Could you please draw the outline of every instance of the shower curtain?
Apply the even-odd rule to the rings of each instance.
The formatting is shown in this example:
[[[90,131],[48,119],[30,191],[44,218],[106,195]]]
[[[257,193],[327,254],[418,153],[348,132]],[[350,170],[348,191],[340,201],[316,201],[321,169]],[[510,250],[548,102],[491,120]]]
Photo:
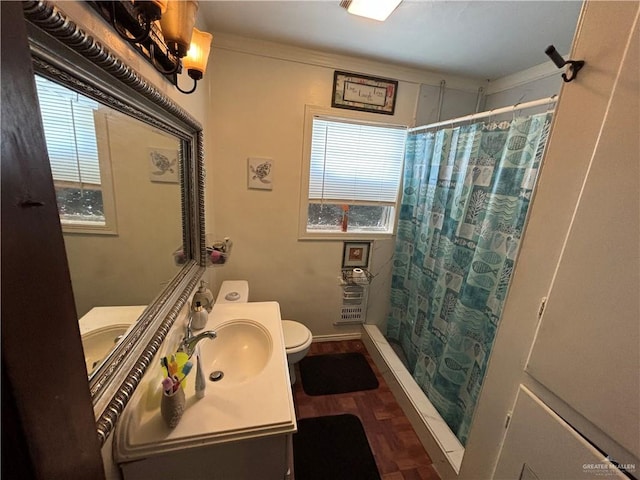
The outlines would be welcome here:
[[[526,216],[551,122],[551,113],[545,113],[501,123],[480,123],[419,133],[410,133],[407,141],[402,197],[392,273],[391,307],[387,325],[387,337],[401,345],[414,378],[461,442],[465,444],[518,251]]]

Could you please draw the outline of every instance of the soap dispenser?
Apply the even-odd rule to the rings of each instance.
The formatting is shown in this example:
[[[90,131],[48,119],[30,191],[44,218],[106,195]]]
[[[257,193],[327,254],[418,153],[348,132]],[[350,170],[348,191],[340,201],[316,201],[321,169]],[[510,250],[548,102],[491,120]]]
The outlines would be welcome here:
[[[210,313],[213,307],[214,303],[214,299],[213,294],[210,289],[207,288],[207,281],[202,280],[200,286],[197,291],[194,295],[193,300],[193,305],[195,305],[199,302],[202,307],[206,310],[206,312]]]
[[[195,301],[195,306],[192,313],[192,319],[191,326],[193,330],[201,330],[206,326],[208,317],[208,312],[204,309],[199,301]]]

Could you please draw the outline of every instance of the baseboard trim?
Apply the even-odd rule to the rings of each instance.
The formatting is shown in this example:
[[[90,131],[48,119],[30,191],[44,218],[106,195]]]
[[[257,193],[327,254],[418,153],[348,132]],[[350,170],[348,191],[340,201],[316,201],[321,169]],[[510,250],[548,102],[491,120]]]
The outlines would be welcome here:
[[[362,338],[362,332],[355,332],[353,333],[339,334],[321,335],[317,335],[313,336],[312,342],[315,343],[334,341],[357,340]]]

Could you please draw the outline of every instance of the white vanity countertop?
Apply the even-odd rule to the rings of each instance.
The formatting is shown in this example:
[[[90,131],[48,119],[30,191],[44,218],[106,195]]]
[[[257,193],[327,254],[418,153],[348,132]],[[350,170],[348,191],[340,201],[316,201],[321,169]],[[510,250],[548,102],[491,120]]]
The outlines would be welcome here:
[[[268,331],[272,341],[272,350],[268,362],[259,375],[245,382],[225,384],[224,379],[219,382],[209,382],[209,366],[203,365],[206,382],[205,398],[197,399],[195,393],[196,356],[192,356],[194,367],[189,375],[185,390],[186,398],[186,407],[179,424],[173,429],[168,428],[161,417],[159,408],[162,392],[161,383],[163,376],[158,355],[120,418],[114,436],[114,460],[119,463],[151,457],[155,455],[193,447],[240,440],[269,435],[292,433],[296,430],[295,413],[283,337],[279,304],[275,302],[251,302],[240,304],[216,304],[209,316],[205,330],[213,330],[233,320],[245,319],[257,322]],[[219,338],[200,342],[213,342],[206,348],[214,348]],[[182,329],[184,325],[174,325],[173,329]]]

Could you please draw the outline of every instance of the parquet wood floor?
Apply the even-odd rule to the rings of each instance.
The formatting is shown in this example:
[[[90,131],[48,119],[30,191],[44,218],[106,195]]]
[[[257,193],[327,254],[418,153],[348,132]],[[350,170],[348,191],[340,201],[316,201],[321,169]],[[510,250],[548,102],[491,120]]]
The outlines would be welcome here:
[[[359,340],[331,342],[318,342],[312,344],[309,355],[355,352],[363,353],[379,381],[378,389],[350,393],[320,396],[309,396],[304,393],[298,368],[297,373],[298,380],[293,388],[297,419],[346,413],[357,415],[362,422],[379,470],[382,480],[439,480],[440,478],[432,465],[432,461],[420,442],[415,432],[368,353],[363,343]]]

